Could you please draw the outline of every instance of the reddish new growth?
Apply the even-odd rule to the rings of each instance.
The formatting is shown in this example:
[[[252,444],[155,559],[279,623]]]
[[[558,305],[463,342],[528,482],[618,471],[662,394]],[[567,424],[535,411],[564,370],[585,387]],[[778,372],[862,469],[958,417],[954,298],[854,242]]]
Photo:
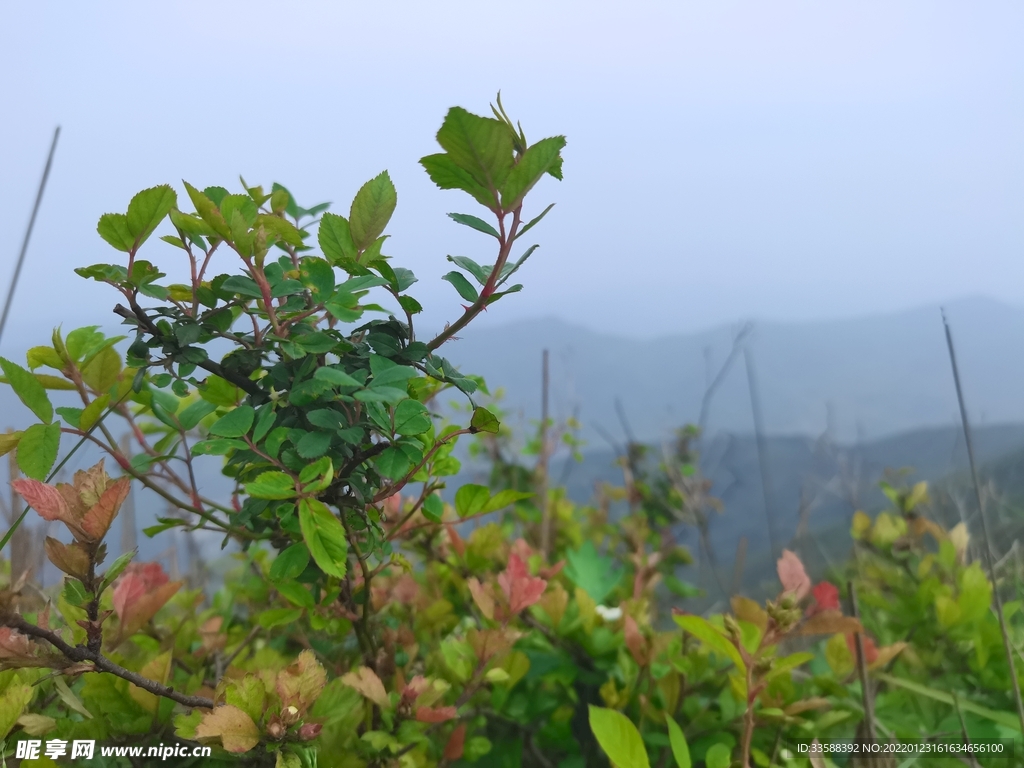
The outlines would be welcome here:
[[[531,577],[527,566],[519,556],[513,553],[509,558],[507,569],[498,576],[498,582],[509,604],[509,610],[511,614],[517,614],[540,600],[548,584],[544,579],[537,577]]]
[[[841,610],[838,587],[828,582],[820,582],[813,588],[812,593],[813,601],[806,612],[809,616],[823,611],[834,610]]]

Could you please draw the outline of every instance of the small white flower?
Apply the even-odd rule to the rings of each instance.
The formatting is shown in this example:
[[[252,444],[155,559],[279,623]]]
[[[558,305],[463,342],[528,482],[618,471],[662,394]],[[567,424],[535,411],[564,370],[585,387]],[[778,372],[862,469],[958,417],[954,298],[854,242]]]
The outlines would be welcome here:
[[[623,613],[621,607],[612,607],[612,608],[602,605],[597,605],[595,611],[601,616],[604,621],[609,622],[617,621],[622,618]]]

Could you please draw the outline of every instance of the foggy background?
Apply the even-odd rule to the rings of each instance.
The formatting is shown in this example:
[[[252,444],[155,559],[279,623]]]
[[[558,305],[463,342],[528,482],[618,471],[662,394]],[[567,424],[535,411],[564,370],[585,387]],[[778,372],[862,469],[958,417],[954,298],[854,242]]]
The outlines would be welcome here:
[[[124,210],[135,191],[161,183],[229,186],[283,183],[305,207],[329,200],[343,214],[361,183],[387,168],[400,195],[385,253],[417,273],[421,336],[458,317],[462,301],[446,281],[446,253],[492,261],[487,239],[446,219],[447,211],[478,213],[464,194],[437,190],[419,166],[447,109],[455,104],[485,115],[497,91],[530,140],[565,133],[565,181],[544,180],[531,195],[529,214],[558,203],[530,240],[541,245],[520,274],[526,289],[492,308],[443,352],[504,391],[509,420],[522,431],[539,417],[541,349],[551,349],[553,416],[579,415],[587,445],[585,468],[567,476],[579,495],[614,471],[615,449],[628,435],[656,444],[698,417],[708,383],[747,320],[777,485],[772,503],[794,526],[812,473],[826,490],[822,525],[843,525],[850,512],[846,490],[827,480],[857,457],[868,489],[886,466],[917,462],[922,478],[943,479],[963,466],[955,398],[939,316],[940,303],[950,310],[981,453],[1007,472],[1024,460],[1024,342],[1024,47],[1019,45],[1024,9],[1019,3],[871,2],[826,4],[782,1],[770,3],[520,2],[510,9],[478,2],[72,4],[41,2],[5,6],[0,31],[0,284],[5,294],[55,124],[63,132],[0,354],[20,362],[27,347],[49,342],[51,327],[98,324],[115,331],[113,289],[75,276],[74,267],[120,259],[95,233],[100,214]],[[719,530],[723,551],[733,551],[738,535],[758,536],[764,501],[752,452],[750,391],[741,360],[717,391],[707,421],[714,490],[731,493]],[[179,252],[153,238],[142,253],[175,279],[184,273]],[[30,415],[5,389],[0,394],[1,426],[23,427]],[[141,496],[139,527],[164,512]],[[213,273],[235,268],[223,253]]]

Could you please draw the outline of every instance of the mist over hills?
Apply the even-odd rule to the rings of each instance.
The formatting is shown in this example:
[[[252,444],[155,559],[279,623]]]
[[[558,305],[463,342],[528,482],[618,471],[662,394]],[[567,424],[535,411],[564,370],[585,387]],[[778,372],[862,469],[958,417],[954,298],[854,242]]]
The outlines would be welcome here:
[[[840,550],[848,544],[849,517],[855,508],[878,509],[883,503],[876,484],[886,468],[915,467],[914,478],[936,481],[954,477],[967,466],[939,308],[928,307],[889,315],[807,323],[759,323],[747,337],[756,372],[763,415],[771,486],[768,493],[777,546],[791,545],[802,516],[809,531],[840,532],[829,540]],[[609,336],[553,319],[469,329],[463,338],[444,346],[444,354],[467,372],[484,374],[493,390],[501,387],[506,419],[521,437],[540,412],[540,365],[542,349],[551,350],[551,414],[557,418],[574,414],[581,418],[586,445],[582,464],[555,459],[553,478],[563,478],[571,497],[583,503],[591,498],[596,482],[622,483],[615,460],[627,426],[635,438],[658,447],[679,426],[697,421],[708,383],[728,358],[738,326],[644,340]],[[1024,498],[1024,391],[1024,309],[980,298],[949,303],[948,307],[981,463],[996,485]],[[724,579],[728,578],[740,539],[748,542],[744,582],[755,581],[772,571],[764,499],[753,429],[750,394],[743,354],[738,354],[716,390],[708,412],[708,429],[701,445],[701,466],[726,510],[712,520],[711,537]],[[27,426],[32,416],[7,387],[0,387],[0,428]],[[136,491],[137,525],[140,531],[166,512],[166,504],[150,491]],[[211,458],[199,473],[200,488],[213,498],[225,498],[231,488]],[[221,539],[201,532],[194,536],[206,559],[217,558]],[[155,542],[139,537],[143,557],[166,557],[167,538]],[[75,456],[67,470],[91,465],[100,455],[89,447]],[[841,561],[844,551],[803,553],[820,568],[831,557]],[[53,392],[54,404],[73,404],[73,393]],[[459,481],[477,479],[468,465]],[[7,355],[20,362],[24,355],[8,348]],[[616,401],[620,401],[626,424],[617,416]]]
[[[897,313],[809,323],[756,323],[747,339],[756,374],[766,433],[817,435],[829,427],[837,440],[873,439],[920,428],[958,423],[958,412],[939,308],[932,306]],[[553,318],[466,331],[462,339],[446,344],[442,352],[465,371],[484,375],[492,388],[502,387],[509,420],[520,425],[540,416],[542,349],[550,350],[552,416],[564,418],[576,413],[584,425],[584,435],[592,444],[601,440],[598,429],[623,439],[623,429],[614,406],[617,399],[637,440],[666,439],[674,427],[697,422],[708,383],[726,361],[741,324],[689,334],[662,335],[652,339],[616,338]],[[1024,309],[985,299],[964,299],[945,305],[958,353],[968,405],[974,424],[1024,422]],[[744,356],[740,354],[716,391],[709,408],[708,431],[753,432],[753,421]]]

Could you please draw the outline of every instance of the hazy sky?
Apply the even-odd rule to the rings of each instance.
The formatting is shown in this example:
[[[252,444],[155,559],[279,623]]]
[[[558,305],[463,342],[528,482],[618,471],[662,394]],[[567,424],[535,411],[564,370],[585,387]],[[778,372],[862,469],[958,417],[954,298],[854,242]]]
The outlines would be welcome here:
[[[7,285],[53,128],[62,125],[61,141],[4,349],[45,340],[53,323],[109,322],[113,290],[77,278],[72,268],[118,257],[94,232],[100,213],[124,210],[133,192],[158,183],[237,186],[240,172],[251,183],[283,182],[306,204],[333,200],[344,213],[359,184],[387,167],[399,190],[388,253],[416,271],[432,325],[457,316],[460,300],[442,276],[447,252],[490,259],[487,240],[446,220],[445,211],[475,211],[460,193],[436,191],[416,161],[436,148],[433,137],[447,108],[457,104],[484,114],[497,89],[530,138],[566,133],[565,182],[545,181],[532,196],[534,209],[558,202],[535,236],[541,247],[523,272],[524,292],[492,308],[484,323],[554,314],[592,327],[642,336],[700,328],[745,317],[799,320],[888,311],[976,293],[1024,304],[1024,7],[1018,2],[620,2],[282,2],[6,3],[0,28],[0,287]],[[178,251],[154,241],[147,256],[170,271],[180,268]]]

